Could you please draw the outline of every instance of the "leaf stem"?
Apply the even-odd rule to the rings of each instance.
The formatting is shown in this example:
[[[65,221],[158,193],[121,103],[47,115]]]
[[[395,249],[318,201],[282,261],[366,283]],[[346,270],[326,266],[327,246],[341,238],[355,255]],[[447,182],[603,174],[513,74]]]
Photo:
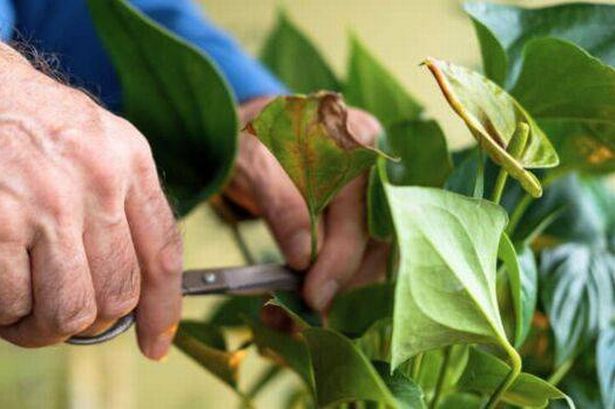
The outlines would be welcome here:
[[[418,382],[418,377],[419,377],[424,354],[422,351],[421,353],[417,354],[415,358],[414,359],[412,369],[412,379],[417,382]]]
[[[311,242],[310,265],[312,265],[316,262],[318,255],[318,216],[314,214],[310,210],[310,220]]]
[[[433,397],[430,404],[430,409],[436,409],[439,403],[442,394],[444,383],[448,370],[452,348],[452,346],[447,346],[444,350],[444,357],[438,376],[437,382],[435,388]]]
[[[507,234],[512,237],[522,218],[525,213],[529,207],[533,202],[535,200],[530,194],[526,192],[522,199],[519,201],[511,214],[509,223],[506,230]]]
[[[485,163],[482,147],[479,142],[478,151],[478,160],[477,171],[474,188],[473,195],[474,198],[482,199],[484,195],[484,185]]]
[[[521,372],[522,364],[521,358],[516,350],[506,341],[504,347],[510,358],[511,364],[511,370],[507,376],[494,392],[491,396],[484,409],[495,409],[502,396],[514,383]]]
[[[509,155],[515,159],[519,159],[522,155],[526,147],[528,141],[530,128],[528,124],[524,122],[519,122],[512,137],[511,138],[507,148]],[[503,168],[500,169],[492,195],[492,201],[497,204],[499,204],[501,200],[508,177],[508,172]]]
[[[230,228],[233,239],[238,247],[241,254],[246,264],[251,265],[256,264],[256,259],[250,250],[239,228],[239,223],[231,223]]]
[[[572,367],[575,361],[573,356],[562,363],[550,376],[547,381],[554,386],[558,386],[557,385],[566,375]]]

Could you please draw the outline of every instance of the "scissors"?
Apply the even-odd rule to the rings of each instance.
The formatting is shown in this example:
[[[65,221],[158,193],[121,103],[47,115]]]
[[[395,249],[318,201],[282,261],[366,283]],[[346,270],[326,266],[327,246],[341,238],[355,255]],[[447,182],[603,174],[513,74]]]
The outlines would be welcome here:
[[[302,283],[298,272],[286,266],[278,264],[262,264],[249,266],[190,270],[183,273],[181,290],[183,296],[193,296],[215,294],[241,294],[246,295],[265,294],[277,291],[297,291]],[[135,323],[135,313],[133,312],[118,320],[111,328],[102,333],[94,336],[73,336],[65,342],[74,345],[90,345],[99,344],[110,340],[127,331]]]

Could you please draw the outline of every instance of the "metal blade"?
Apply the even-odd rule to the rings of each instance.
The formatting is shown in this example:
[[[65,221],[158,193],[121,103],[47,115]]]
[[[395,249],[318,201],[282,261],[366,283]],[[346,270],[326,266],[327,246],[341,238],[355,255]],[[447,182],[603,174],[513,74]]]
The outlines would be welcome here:
[[[186,271],[183,276],[182,283],[182,291],[184,295],[221,294],[225,293],[240,294],[265,294],[274,291],[297,291],[301,285],[300,275],[289,267],[277,264],[264,264],[259,265],[225,268],[202,269]]]

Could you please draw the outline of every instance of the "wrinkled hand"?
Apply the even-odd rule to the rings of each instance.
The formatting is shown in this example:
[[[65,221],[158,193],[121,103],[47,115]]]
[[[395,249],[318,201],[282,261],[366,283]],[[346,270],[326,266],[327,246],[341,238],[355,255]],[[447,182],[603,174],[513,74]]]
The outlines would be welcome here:
[[[161,359],[168,351],[180,313],[181,242],[172,213],[162,192],[150,150],[145,138],[129,123],[104,110],[82,92],[62,85],[33,69],[29,63],[7,46],[0,44],[0,199],[0,337],[23,347],[38,347],[58,343],[76,334],[92,335],[106,329],[115,321],[137,307],[137,329],[140,348],[148,358]]]
[[[366,224],[365,194],[367,182],[367,175],[360,176],[344,187],[329,205],[322,218],[319,228],[319,255],[315,264],[310,267],[310,229],[308,211],[300,194],[275,158],[257,138],[244,132],[240,141],[240,148],[234,176],[225,193],[231,199],[249,211],[264,218],[275,238],[289,265],[299,271],[309,268],[304,287],[305,300],[316,310],[325,311],[336,293],[350,285],[356,285],[375,280],[384,274],[388,249],[386,245],[369,240]],[[377,120],[364,111],[349,108],[348,115],[350,129],[361,142],[372,145],[382,129]],[[264,98],[250,101],[240,108],[241,121],[245,123],[257,115],[270,99]]]

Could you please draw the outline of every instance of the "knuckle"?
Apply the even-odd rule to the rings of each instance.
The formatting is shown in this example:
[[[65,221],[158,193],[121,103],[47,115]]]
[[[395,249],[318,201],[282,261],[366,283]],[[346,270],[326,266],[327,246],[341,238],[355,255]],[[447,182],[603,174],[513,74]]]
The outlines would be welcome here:
[[[135,265],[129,272],[125,278],[116,283],[103,290],[102,294],[98,302],[98,315],[99,319],[107,320],[120,318],[135,309],[139,301],[140,289],[140,275],[137,267]]]
[[[60,307],[50,323],[51,329],[53,333],[63,336],[67,336],[81,332],[95,322],[97,315],[97,309],[93,300],[88,297],[81,297],[80,299],[64,302]]]
[[[182,273],[183,268],[182,251],[182,241],[179,232],[174,225],[168,231],[166,242],[154,258],[153,263],[148,267],[149,273],[148,278],[154,281],[155,284],[164,285],[172,281],[178,280]]]

